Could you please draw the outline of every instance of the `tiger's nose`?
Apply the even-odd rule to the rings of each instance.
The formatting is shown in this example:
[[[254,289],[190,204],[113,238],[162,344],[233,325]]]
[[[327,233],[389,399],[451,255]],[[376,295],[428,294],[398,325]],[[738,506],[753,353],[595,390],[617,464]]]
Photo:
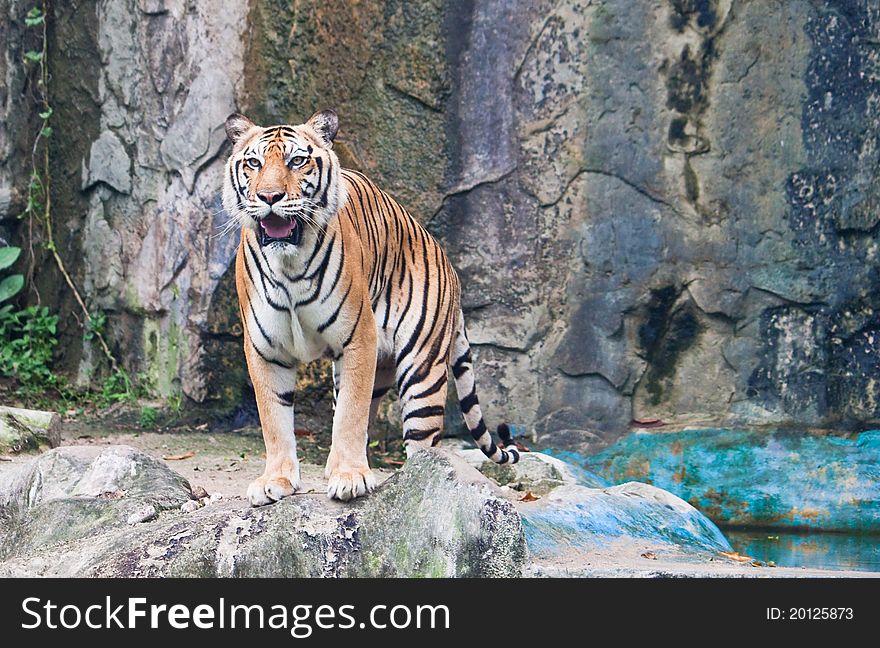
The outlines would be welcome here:
[[[280,201],[286,196],[286,192],[274,191],[263,191],[261,192],[257,192],[257,197],[264,202],[271,206]]]

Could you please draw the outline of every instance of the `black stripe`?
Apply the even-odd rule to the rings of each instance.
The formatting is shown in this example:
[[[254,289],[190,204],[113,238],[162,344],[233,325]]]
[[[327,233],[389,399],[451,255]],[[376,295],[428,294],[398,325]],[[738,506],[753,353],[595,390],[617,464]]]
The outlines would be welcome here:
[[[441,331],[441,335],[434,339],[429,355],[425,362],[421,363],[421,367],[428,367],[420,372],[421,377],[417,378],[415,373],[408,381],[405,388],[401,389],[400,394],[402,397],[414,382],[419,382],[426,377],[428,372],[435,362],[439,349],[443,337],[449,321],[447,316]],[[442,312],[445,282],[441,279],[438,286],[437,302],[435,306],[435,311]],[[431,325],[425,336],[425,340],[431,339],[437,324],[439,318],[435,317],[432,321]],[[425,259],[426,284],[425,289],[425,298],[423,301],[423,308],[427,306],[428,288],[428,281],[429,275],[427,267],[427,256]],[[414,369],[415,363],[401,376],[399,382],[403,382],[409,370]],[[435,262],[439,261],[438,253],[439,247],[435,245],[433,247],[435,254]]]
[[[460,400],[460,404],[461,408],[463,414],[468,414],[472,410],[474,406],[478,405],[478,399],[476,393],[476,387],[475,385],[471,392],[467,396]]]
[[[353,198],[349,192],[349,198],[346,202],[345,214],[348,218],[349,222],[360,240],[361,235],[360,230],[359,219],[357,218],[356,209],[354,202],[354,196]]]
[[[396,341],[397,334],[409,311],[412,302],[414,278],[412,273],[402,272],[401,277],[405,276],[409,279],[407,301],[398,317],[398,322],[395,328],[393,337]]]
[[[404,440],[409,440],[420,441],[425,439],[429,436],[440,432],[440,428],[430,428],[426,430],[410,430],[405,433]],[[439,440],[439,434],[437,438]],[[431,444],[435,446],[435,443]]]
[[[380,191],[376,190],[369,192],[373,202],[368,202],[370,206],[372,219],[372,227],[374,231],[374,235],[375,245],[373,249],[374,256],[378,254],[383,259],[380,264],[375,258],[371,271],[371,293],[378,295],[381,289],[380,286],[384,284],[384,276],[385,262],[387,247],[387,227],[386,216],[381,207],[378,199]],[[385,245],[381,241],[382,237],[379,228],[381,222],[385,232]],[[376,288],[372,289],[374,283]]]
[[[318,234],[316,238],[316,242],[308,259],[301,274],[296,276],[284,275],[288,280],[295,283],[305,278],[307,274],[312,262],[322,248],[323,246],[326,230],[322,228],[318,230]]]
[[[265,263],[265,272],[263,268],[263,264],[259,264],[261,271],[265,273],[266,278],[272,282],[274,287],[279,287],[284,290],[286,294],[289,294],[284,286],[280,282],[275,279],[269,260],[262,246],[258,246],[258,249],[262,258]],[[252,246],[250,249],[256,261],[256,256],[253,252]],[[250,246],[250,241],[248,241],[248,245]]]
[[[246,252],[243,256],[243,262],[245,266],[247,276],[248,276],[250,284],[256,287],[256,285],[250,268],[247,259]]]
[[[342,297],[333,314],[323,323],[317,328],[317,332],[321,333],[335,322],[351,290],[353,282],[351,282],[345,293]]]
[[[242,197],[240,186],[240,183],[237,181],[236,176],[240,162],[241,161],[237,161],[232,165],[230,165],[230,180],[237,197],[237,206],[240,210],[243,206]]]
[[[356,177],[361,179],[365,183],[369,186],[371,186],[374,184],[372,182],[367,176],[360,172],[352,169],[343,169],[343,174]]]
[[[427,356],[421,363],[420,369],[413,373],[400,389],[400,396],[404,396],[413,385],[418,384],[425,380],[438,362],[441,355],[441,349],[446,337],[446,331],[449,321],[448,316],[442,327],[432,344]],[[403,382],[412,367],[403,372],[399,382]]]
[[[285,406],[294,406],[294,391],[288,391],[276,394],[281,404]]]
[[[364,217],[362,220],[366,229],[367,239],[364,243],[371,249],[375,250],[377,246],[373,236],[373,230],[371,224],[373,219],[372,208],[368,203],[365,192],[363,193],[357,183],[353,183],[357,200],[360,210]],[[369,279],[372,281],[372,274]]]
[[[444,385],[447,381],[447,376],[445,370],[436,382],[421,393],[417,394],[412,397],[415,400],[421,399],[434,394],[438,392]]]
[[[289,365],[279,360],[271,358],[264,354],[256,345],[253,340],[249,338],[251,343],[252,348],[257,352],[261,359],[268,363],[287,369],[292,369],[293,365]]]
[[[332,178],[332,160],[328,157],[327,164],[327,179],[323,194],[318,204],[321,208],[327,207],[328,203],[327,195],[329,190]],[[315,158],[317,164],[322,158]],[[319,173],[322,168],[322,165],[319,165]]]
[[[316,195],[320,189],[322,184],[323,174],[323,162],[321,157],[315,157],[315,162],[318,172],[318,179],[313,192],[312,193],[312,198]],[[322,205],[322,207],[326,207],[326,203]]]
[[[512,434],[510,429],[507,423],[502,423],[498,425],[498,426],[496,431],[501,440],[503,445],[506,446],[513,443]]]
[[[262,266],[256,256],[249,241],[246,241],[246,247],[258,269],[260,275],[263,288],[263,295],[266,301],[273,309],[285,312],[290,312],[287,307],[274,301],[269,293],[269,289],[266,284],[267,280],[276,288],[280,288],[289,298],[289,293],[285,287],[277,284],[272,278],[267,276],[263,270]],[[252,284],[256,287],[248,262],[246,252],[245,257],[245,264],[248,276]]]
[[[429,283],[428,260],[427,246],[423,239],[423,254],[425,279],[424,284],[422,306],[420,316],[415,329],[411,335],[409,340],[396,358],[396,364],[401,364],[402,359],[406,357],[413,349],[424,327],[427,314],[427,302]]]
[[[341,276],[345,258],[345,243],[343,239],[341,242],[340,259],[338,268],[333,281],[326,295],[321,299],[321,303],[325,303],[333,293],[339,281]],[[342,239],[341,229],[340,231],[340,236]]]
[[[392,284],[395,270],[400,262],[402,249],[401,244],[401,228],[400,221],[395,212],[394,221],[394,230],[395,238],[394,242],[397,249],[394,251],[394,259],[388,272],[390,276],[386,278],[389,284]],[[391,289],[390,285],[385,288],[385,317],[382,323],[382,330],[388,329],[388,319],[391,315]]]
[[[390,287],[385,287],[385,311],[382,329],[386,331],[388,323],[391,307],[391,292],[392,292]]]
[[[420,369],[406,380],[408,372],[415,367],[415,363],[401,375],[398,383],[403,385],[400,390],[401,398],[405,395],[412,384],[418,383],[425,379],[435,364],[449,324],[449,317],[447,316],[444,321],[439,335],[435,337],[427,358],[420,365]],[[437,312],[442,312],[445,282],[441,277],[438,287],[437,303],[435,307]],[[431,340],[439,318],[435,317],[424,339]],[[437,260],[439,247],[435,245],[435,260]]]
[[[264,338],[270,346],[274,346],[275,344],[272,338],[271,338],[263,327],[258,318],[252,302],[249,305],[253,318],[260,332]]]
[[[312,294],[307,298],[296,303],[295,308],[309,304],[317,299],[321,291],[325,274],[334,248],[335,240],[335,232],[327,247],[327,251],[321,263],[314,273],[310,274],[306,279],[312,280],[318,275],[315,287]]]
[[[471,430],[472,437],[475,441],[479,439],[487,430],[484,422],[481,417],[481,419],[475,428]]]
[[[467,372],[469,368],[464,365],[471,364],[471,354],[469,348],[465,353],[456,360],[452,367],[453,374],[456,379],[461,378],[462,375]]]
[[[311,273],[306,276],[305,279],[310,280],[315,278],[319,274],[323,277],[331,255],[335,247],[336,235],[335,231],[327,246],[327,250],[319,266]]]
[[[390,390],[390,386],[379,388],[373,390],[371,401],[382,397]]]
[[[398,284],[398,289],[402,289],[404,278],[410,274],[407,271],[407,264],[406,249],[412,249],[412,241],[411,230],[408,221],[403,220],[402,225],[406,225],[403,231],[405,235],[406,240],[404,243],[401,236],[400,251],[401,249],[401,263],[400,278]]]
[[[349,335],[343,344],[342,347],[344,350],[352,340],[359,323],[362,314],[363,308],[363,303],[362,301],[359,310],[358,315],[355,322]]]
[[[444,413],[444,406],[440,405],[433,405],[431,406],[424,406],[411,411],[404,416],[403,421],[409,420],[413,418],[427,418],[437,416],[442,416]]]

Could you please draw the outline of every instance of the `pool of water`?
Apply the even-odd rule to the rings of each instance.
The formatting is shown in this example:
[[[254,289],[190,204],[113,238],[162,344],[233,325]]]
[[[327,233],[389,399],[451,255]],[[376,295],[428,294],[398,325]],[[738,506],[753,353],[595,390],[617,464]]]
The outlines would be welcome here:
[[[835,570],[851,570],[880,572],[880,535],[858,535],[831,533],[789,533],[774,531],[743,530],[723,529],[724,533],[737,552],[767,563],[771,562],[783,567],[800,567]]]

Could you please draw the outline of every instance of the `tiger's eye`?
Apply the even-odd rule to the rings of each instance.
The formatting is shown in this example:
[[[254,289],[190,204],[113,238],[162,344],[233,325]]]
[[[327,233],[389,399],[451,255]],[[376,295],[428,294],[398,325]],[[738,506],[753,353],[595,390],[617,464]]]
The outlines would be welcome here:
[[[259,159],[254,157],[246,159],[246,164],[253,169],[258,169],[261,167],[261,163]]]
[[[291,167],[300,167],[306,162],[307,158],[303,156],[296,156],[291,159],[290,164]]]

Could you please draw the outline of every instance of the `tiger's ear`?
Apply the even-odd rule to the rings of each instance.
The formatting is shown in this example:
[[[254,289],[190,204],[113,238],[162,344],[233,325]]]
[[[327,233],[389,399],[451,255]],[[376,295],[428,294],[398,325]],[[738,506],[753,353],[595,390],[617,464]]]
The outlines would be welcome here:
[[[233,113],[227,117],[225,124],[226,133],[229,139],[233,144],[237,144],[248,131],[256,126],[250,119],[238,113]]]
[[[309,126],[320,136],[327,147],[331,147],[334,139],[338,131],[338,117],[335,111],[329,109],[317,112],[305,123]]]

